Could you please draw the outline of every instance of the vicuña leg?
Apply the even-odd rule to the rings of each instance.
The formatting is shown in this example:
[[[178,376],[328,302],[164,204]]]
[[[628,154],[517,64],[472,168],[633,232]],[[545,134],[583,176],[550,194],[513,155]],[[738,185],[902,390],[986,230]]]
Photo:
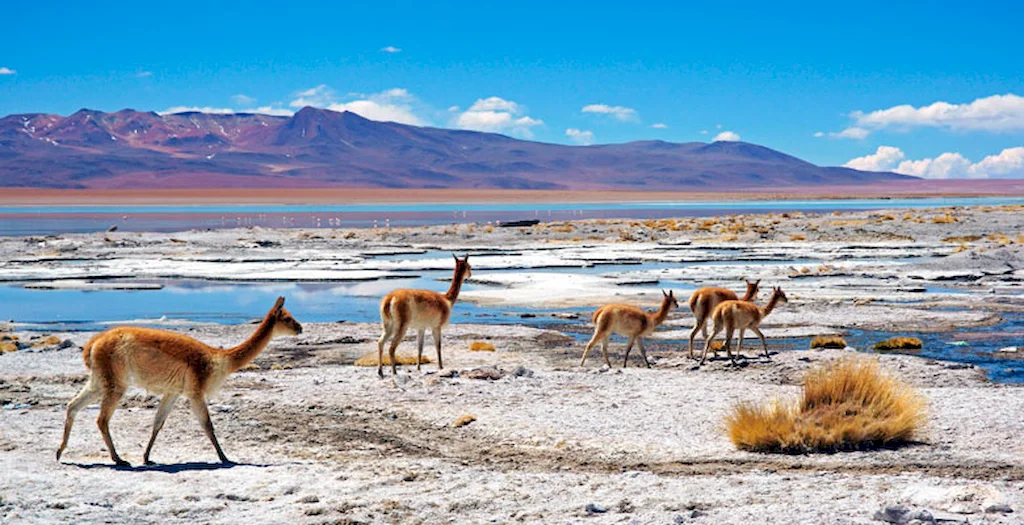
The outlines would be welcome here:
[[[69,403],[66,412],[66,417],[63,438],[61,443],[56,453],[56,459],[59,461],[63,452],[66,449],[73,424],[76,416],[79,411],[92,402],[98,397],[98,393],[93,387],[91,379],[83,388]]]
[[[636,336],[630,336],[627,345],[625,349],[624,363],[623,368],[626,368],[628,365],[628,357],[631,350],[635,342]]]
[[[601,331],[598,329],[596,329],[591,339],[587,344],[584,351],[580,364],[581,367],[585,365],[585,362],[589,353],[593,347],[602,337]]]
[[[130,466],[128,462],[120,458],[115,449],[109,430],[109,423],[113,413],[116,409],[121,398],[126,390],[122,386],[108,388],[103,394],[103,398],[101,402],[100,413],[97,419],[97,424],[109,452],[111,459],[119,466]]]
[[[648,360],[643,340],[642,336],[641,338],[638,338],[637,343],[645,364],[647,368],[651,368],[651,365]]]
[[[732,353],[731,344],[732,340],[735,333],[735,329],[730,326],[726,328],[725,344],[724,347],[726,351],[727,356],[734,364],[736,360],[733,351]]]
[[[737,355],[742,355],[742,346],[744,338],[744,335],[745,329],[740,328],[739,331],[738,342],[736,352]]]
[[[704,331],[703,333],[706,340],[707,334],[706,328],[705,326],[706,322],[698,319],[690,334],[689,339],[689,356],[691,359],[695,356],[693,354],[693,350],[694,340],[696,335],[702,328]]]
[[[421,370],[421,364],[423,352],[425,335],[425,329],[420,329],[417,333],[417,346],[418,350],[416,368],[417,372]]]
[[[766,342],[765,337],[758,327],[753,327],[752,329],[755,333],[760,338],[766,358],[771,359],[768,350]]]
[[[701,359],[700,363],[701,365],[705,362],[708,350],[709,350],[715,337],[716,337],[722,332],[722,328],[716,326],[713,332],[710,337],[705,340],[705,347]]]
[[[438,370],[443,369],[442,352],[442,330],[440,326],[433,329],[433,335],[435,343],[436,350],[438,362]]]
[[[391,363],[392,375],[397,375],[397,366],[396,349],[404,338],[408,328],[407,324],[402,323],[395,329],[389,349],[389,356]]]
[[[383,347],[392,336],[392,324],[384,324],[382,328],[382,333],[378,341],[378,373],[379,377],[383,377]]]
[[[198,420],[207,436],[213,445],[216,451],[218,456],[222,463],[231,463],[224,453],[216,437],[213,425],[208,410],[206,399],[200,396],[195,396],[190,399],[191,408]]]
[[[149,458],[157,436],[165,422],[178,397],[178,394],[165,394],[158,406],[153,425],[152,434],[144,453],[143,460],[145,464],[152,464]]]

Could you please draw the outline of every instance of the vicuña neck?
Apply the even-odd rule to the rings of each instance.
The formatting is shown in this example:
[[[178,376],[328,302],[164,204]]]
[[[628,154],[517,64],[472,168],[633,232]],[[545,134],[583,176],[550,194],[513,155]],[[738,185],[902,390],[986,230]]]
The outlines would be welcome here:
[[[460,271],[460,267],[457,266],[454,273],[452,282],[449,289],[446,293],[445,296],[450,304],[454,304],[458,298],[465,275],[465,271]]]
[[[251,336],[241,344],[226,351],[229,361],[229,367],[231,371],[235,371],[247,365],[258,356],[270,341],[273,335],[273,330],[275,322],[271,312],[264,319]]]
[[[746,293],[741,300],[749,302],[750,301],[756,296],[758,290],[757,287],[749,288],[749,286]]]
[[[773,294],[770,299],[766,306],[762,308],[762,318],[770,314],[777,305],[780,297],[778,294]]]
[[[667,297],[663,301],[659,310],[651,314],[648,314],[653,322],[654,326],[660,325],[667,317],[670,311],[670,301]]]

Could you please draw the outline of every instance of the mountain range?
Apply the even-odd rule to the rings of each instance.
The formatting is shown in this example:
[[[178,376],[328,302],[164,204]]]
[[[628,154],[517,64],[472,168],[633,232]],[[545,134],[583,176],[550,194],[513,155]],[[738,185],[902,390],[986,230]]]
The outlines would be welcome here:
[[[808,186],[846,186],[915,178],[892,173],[866,172],[840,167],[821,167],[765,147],[745,142],[673,143],[655,140],[603,145],[573,146],[526,141],[494,133],[424,127],[368,120],[356,114],[305,107],[290,117],[257,114],[157,113],[127,109],[110,113],[83,109],[67,117],[48,114],[15,114],[0,119],[0,187],[103,188],[112,189],[247,187],[309,187],[451,188],[606,190],[622,189],[695,191]]]

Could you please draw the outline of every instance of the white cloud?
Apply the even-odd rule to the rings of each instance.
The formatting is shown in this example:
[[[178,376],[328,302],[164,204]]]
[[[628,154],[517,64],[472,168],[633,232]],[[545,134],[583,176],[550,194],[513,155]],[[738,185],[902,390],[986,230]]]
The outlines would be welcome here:
[[[427,122],[416,114],[414,107],[418,101],[404,88],[392,88],[376,94],[362,94],[356,93],[350,94],[346,97],[354,100],[340,100],[334,90],[322,84],[315,87],[295,93],[296,98],[289,103],[289,107],[298,108],[309,106],[327,109],[340,112],[349,111],[371,120],[396,122],[411,125],[424,126]]]
[[[249,106],[253,104],[256,100],[256,98],[243,94],[236,94],[231,97],[232,101],[239,105],[244,106]]]
[[[322,108],[328,106],[336,100],[336,96],[334,91],[325,85],[323,84],[306,90],[300,91],[295,94],[297,98],[291,101],[289,105],[294,108],[300,108],[308,106]]]
[[[740,135],[734,132],[730,131],[722,131],[716,135],[713,139],[714,142],[721,141],[740,141]]]
[[[854,127],[849,127],[839,132],[830,132],[826,133],[821,131],[814,133],[814,137],[824,137],[846,139],[851,139],[860,140],[865,138],[870,134],[870,130],[864,128],[853,126]]]
[[[621,106],[611,106],[604,104],[592,104],[582,107],[581,112],[586,113],[591,113],[609,115],[620,121],[634,121],[639,120],[635,109]]]
[[[150,71],[138,71],[135,76],[138,78],[147,78],[152,76],[154,74]]]
[[[666,124],[662,123],[658,122],[660,123],[655,123],[651,125],[651,128],[658,129],[667,129],[668,127]]]
[[[0,76],[13,75],[17,73],[16,71],[7,67],[0,67]]]
[[[387,53],[393,54],[395,53],[399,53],[403,50],[402,49],[394,46],[388,46],[381,48],[380,51]]]
[[[543,121],[522,114],[525,110],[522,106],[512,101],[493,96],[483,99],[479,99],[471,105],[469,109],[457,116],[454,121],[454,125],[463,129],[491,132],[507,132],[520,135],[529,138],[533,138],[531,128],[542,125]]]
[[[709,133],[708,130],[705,129],[698,132],[702,135],[707,135]]]
[[[898,148],[890,146],[879,146],[875,153],[852,159],[843,165],[846,167],[864,171],[889,171],[895,168],[899,162],[905,158],[905,154]]]
[[[1006,94],[979,98],[969,103],[956,104],[940,101],[927,106],[917,107],[909,105],[901,105],[869,112],[855,111],[850,114],[858,126],[866,128],[879,129],[890,127],[902,128],[925,127],[935,127],[961,131],[966,130],[972,131],[1007,132],[1024,130],[1024,97],[1013,94]]]
[[[592,131],[588,130],[582,130],[575,128],[567,128],[565,133],[572,141],[582,145],[589,145],[594,143],[594,135]]]
[[[276,116],[290,116],[295,113],[289,109],[271,106],[261,106],[256,108],[241,110],[237,112],[242,113],[252,113]]]
[[[1010,178],[1024,178],[1024,146],[1004,149],[999,154],[987,156],[978,163],[973,163],[958,152],[945,152],[936,157],[916,160],[905,160],[905,154],[898,148],[890,146],[880,146],[874,154],[853,159],[845,164],[846,167],[868,171],[892,171],[903,174],[934,179],[963,178],[987,178],[991,177]]]
[[[450,112],[458,112],[461,108],[457,105],[453,105],[448,108],[449,113]]]

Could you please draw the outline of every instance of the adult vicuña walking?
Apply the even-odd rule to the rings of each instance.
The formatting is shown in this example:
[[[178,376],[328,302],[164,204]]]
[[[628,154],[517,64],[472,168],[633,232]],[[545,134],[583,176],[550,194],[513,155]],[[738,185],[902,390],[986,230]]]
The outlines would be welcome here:
[[[130,465],[117,454],[109,430],[109,421],[127,387],[133,383],[162,396],[154,421],[152,433],[143,457],[144,463],[149,464],[150,453],[156,438],[177,398],[183,394],[189,399],[192,408],[222,462],[230,463],[217,441],[206,401],[228,375],[250,363],[267,345],[275,335],[296,335],[302,332],[302,327],[283,306],[285,298],[279,297],[253,335],[240,345],[229,349],[214,348],[182,334],[141,327],[117,327],[98,334],[84,346],[83,358],[91,373],[88,382],[68,405],[63,439],[56,453],[58,462],[66,448],[76,413],[96,399],[102,399],[97,423],[112,460],[119,466]]]
[[[600,307],[593,315],[592,319],[595,325],[595,330],[591,340],[587,344],[581,360],[580,366],[584,366],[587,356],[595,344],[600,341],[602,353],[607,365],[611,367],[607,349],[609,336],[613,333],[629,337],[625,350],[624,363],[624,369],[628,364],[628,355],[634,343],[638,344],[645,365],[650,368],[643,342],[643,338],[653,332],[667,317],[672,308],[678,308],[678,303],[672,291],[667,293],[663,292],[663,298],[660,308],[655,312],[649,313],[633,306],[622,304],[611,304]]]
[[[694,327],[689,336],[689,357],[693,358],[693,347],[694,339],[698,331],[702,331],[705,342],[708,338],[707,322],[718,305],[725,301],[732,300],[737,300],[737,295],[730,290],[717,287],[707,287],[696,290],[690,297],[689,306],[695,317]],[[748,302],[755,300],[758,292],[760,280],[754,282],[746,281],[746,293],[741,300]],[[717,357],[717,350],[713,351]]]
[[[459,295],[463,281],[471,276],[471,267],[468,261],[468,254],[462,260],[453,254],[455,261],[454,275],[449,289],[444,295],[430,290],[404,289],[394,290],[382,299],[380,306],[382,333],[378,341],[378,375],[383,378],[383,347],[390,338],[389,356],[393,375],[397,375],[396,362],[396,351],[407,330],[411,328],[417,331],[418,352],[416,369],[420,371],[426,328],[432,329],[437,355],[439,369],[443,368],[441,349],[441,329],[450,320],[451,310]]]
[[[768,303],[762,308],[750,302],[738,301],[726,301],[720,304],[713,312],[714,330],[711,337],[707,339],[700,363],[703,364],[713,340],[723,329],[726,333],[725,340],[725,348],[730,359],[735,363],[735,357],[729,347],[735,330],[739,330],[737,353],[741,351],[745,330],[749,329],[759,336],[762,343],[766,358],[770,359],[765,338],[759,327],[764,318],[771,313],[778,304],[784,304],[789,301],[781,288],[775,287]]]

